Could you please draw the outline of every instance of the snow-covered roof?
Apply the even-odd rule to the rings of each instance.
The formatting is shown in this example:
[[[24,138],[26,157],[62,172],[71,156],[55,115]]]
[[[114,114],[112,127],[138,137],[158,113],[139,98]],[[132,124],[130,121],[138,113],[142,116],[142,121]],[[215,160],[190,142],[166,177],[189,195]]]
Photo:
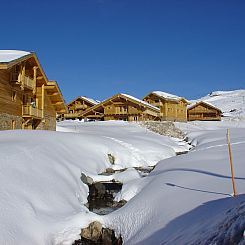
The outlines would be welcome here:
[[[80,99],[88,102],[89,103],[90,103],[94,106],[100,103],[100,101],[95,100],[91,98],[89,98],[85,96],[79,96],[77,97],[66,105],[69,105]]]
[[[165,99],[169,99],[178,100],[182,99],[182,97],[179,97],[179,96],[164,92],[160,91],[153,91],[152,94],[154,94]]]
[[[190,109],[196,106],[197,105],[202,103],[207,105],[211,107],[220,111],[221,111],[221,110],[212,104],[208,102],[204,101],[200,101],[193,103],[187,106],[187,109]]]
[[[100,102],[91,98],[89,98],[85,96],[81,96],[80,98],[86,100],[91,103],[91,104],[96,105],[99,103],[100,103]]]
[[[137,101],[137,102],[142,104],[148,107],[150,107],[155,110],[159,110],[157,111],[161,110],[159,108],[152,105],[144,101],[130,95],[126,94],[120,94],[122,95],[129,98],[130,99]]]
[[[24,51],[16,50],[0,50],[0,63],[7,63],[20,58],[30,54],[32,53]]]
[[[153,91],[146,96],[145,97],[145,98],[150,95],[153,94],[157,96],[166,100],[170,100],[175,101],[185,100],[188,104],[189,102],[189,101],[182,97],[168,93],[161,91]]]

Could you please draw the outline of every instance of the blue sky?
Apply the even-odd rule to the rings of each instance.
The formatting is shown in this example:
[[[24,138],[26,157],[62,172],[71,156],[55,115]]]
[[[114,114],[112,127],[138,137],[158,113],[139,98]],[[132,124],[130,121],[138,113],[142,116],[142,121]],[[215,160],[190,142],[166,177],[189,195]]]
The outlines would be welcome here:
[[[169,92],[191,99],[201,97],[214,90],[222,90],[245,89],[245,0],[239,0],[106,0],[41,0],[37,1],[25,0],[10,0],[1,2],[1,28],[0,49],[17,49],[31,51],[35,51],[49,79],[58,81],[63,94],[67,102],[79,95],[83,95],[101,100],[119,92],[127,93],[137,97],[141,98],[151,91],[158,90]]]

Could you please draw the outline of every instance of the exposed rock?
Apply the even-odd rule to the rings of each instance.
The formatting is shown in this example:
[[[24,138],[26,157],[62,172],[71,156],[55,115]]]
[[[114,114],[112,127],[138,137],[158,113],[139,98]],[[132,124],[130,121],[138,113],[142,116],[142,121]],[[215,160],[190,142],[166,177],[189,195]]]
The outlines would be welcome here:
[[[178,138],[182,139],[184,138],[184,134],[181,130],[176,127],[175,126],[173,122],[161,121],[146,121],[144,122],[139,122],[139,126],[140,125],[144,127],[153,132],[157,133],[161,135]]]
[[[96,241],[100,240],[99,239],[102,235],[102,227],[101,223],[100,223],[96,221],[91,223],[90,224],[87,228],[81,229],[81,237],[83,237],[89,240]]]
[[[115,170],[111,168],[107,168],[105,172],[109,174],[111,174],[115,173]]]
[[[109,176],[115,173],[116,171],[115,170],[111,168],[107,168],[105,171],[105,172],[100,173],[99,175],[102,175]]]
[[[118,182],[98,182],[91,185],[89,185],[89,187],[88,206],[89,210],[101,215],[104,215],[114,211],[115,210],[121,207],[126,203],[122,202],[115,202],[114,200],[114,196],[120,191],[122,187],[122,183]]]
[[[93,179],[91,177],[87,176],[83,173],[81,173],[81,177],[80,178],[83,183],[87,185],[92,185],[93,183]]]
[[[111,154],[109,153],[108,155],[109,161],[112,165],[115,164],[115,157]]]
[[[114,245],[122,245],[122,240],[121,235],[118,239],[115,235],[115,232],[112,230],[108,228],[103,228],[100,222],[94,221],[96,222],[93,222],[86,228],[81,229],[81,239],[78,240],[73,243],[75,245],[91,245],[95,244]]]

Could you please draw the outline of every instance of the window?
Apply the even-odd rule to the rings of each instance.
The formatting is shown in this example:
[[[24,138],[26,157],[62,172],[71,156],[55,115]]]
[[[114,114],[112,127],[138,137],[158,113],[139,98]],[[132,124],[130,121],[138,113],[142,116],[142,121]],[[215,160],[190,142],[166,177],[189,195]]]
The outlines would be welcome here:
[[[120,107],[120,112],[127,112],[127,106],[122,106],[124,107]]]
[[[16,101],[17,95],[16,91],[12,91],[12,101]]]

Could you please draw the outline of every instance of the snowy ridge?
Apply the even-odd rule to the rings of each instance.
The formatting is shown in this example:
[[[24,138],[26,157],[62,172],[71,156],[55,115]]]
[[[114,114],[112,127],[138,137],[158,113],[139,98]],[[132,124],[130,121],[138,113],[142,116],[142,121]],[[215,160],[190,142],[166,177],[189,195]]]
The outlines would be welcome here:
[[[29,52],[17,50],[0,50],[0,63],[4,63],[12,61],[27,55],[32,54]]]

